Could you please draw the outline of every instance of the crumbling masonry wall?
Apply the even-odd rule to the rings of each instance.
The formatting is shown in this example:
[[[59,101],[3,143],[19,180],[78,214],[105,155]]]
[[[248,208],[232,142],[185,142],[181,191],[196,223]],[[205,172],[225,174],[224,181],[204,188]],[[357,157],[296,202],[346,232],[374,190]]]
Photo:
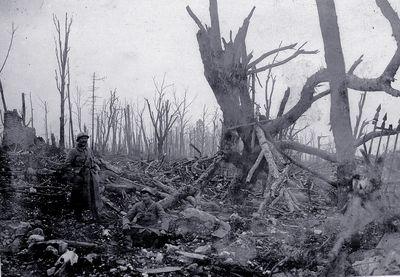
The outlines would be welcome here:
[[[26,149],[33,145],[34,145],[36,136],[34,128],[27,127],[23,126],[22,119],[15,108],[13,111],[6,111],[4,115],[4,121],[3,142],[3,146],[10,148]]]

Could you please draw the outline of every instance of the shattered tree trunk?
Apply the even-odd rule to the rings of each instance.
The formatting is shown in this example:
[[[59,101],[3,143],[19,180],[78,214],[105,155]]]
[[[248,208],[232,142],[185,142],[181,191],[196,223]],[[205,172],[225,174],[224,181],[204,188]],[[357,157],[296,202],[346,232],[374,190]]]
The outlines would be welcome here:
[[[224,41],[224,49],[222,48],[219,21],[217,2],[216,0],[210,0],[210,6],[211,26],[207,29],[203,26],[198,24],[200,28],[197,34],[197,38],[200,52],[204,67],[204,73],[207,80],[222,111],[225,126],[233,126],[242,125],[253,121],[253,107],[247,84],[247,64],[249,60],[246,50],[245,39],[250,19],[254,10],[254,8],[244,21],[243,25],[239,30],[234,40],[231,38],[229,42]],[[246,152],[250,152],[249,146],[251,137],[249,128],[240,128],[239,133],[244,143]]]
[[[26,126],[26,110],[25,97],[25,93],[23,93],[21,94],[22,100],[22,108],[21,112],[22,118],[22,122],[23,126]]]
[[[325,56],[329,78],[331,97],[330,120],[337,153],[337,157],[339,164],[337,173],[342,189],[343,190],[347,182],[351,177],[354,167],[355,149],[354,144],[355,140],[352,131],[350,116],[350,112],[347,87],[346,86],[346,77],[345,64],[341,44],[340,35],[334,0],[316,0],[320,22],[320,26],[324,44]],[[346,201],[346,192],[339,190],[338,206],[342,206]]]
[[[258,157],[254,153],[260,145],[252,145],[252,126],[255,122],[254,109],[248,86],[248,76],[255,74],[286,63],[302,54],[315,54],[317,51],[307,51],[302,48],[304,44],[296,49],[296,44],[287,45],[267,52],[252,61],[253,55],[247,53],[246,44],[246,37],[250,21],[255,8],[253,8],[244,20],[234,39],[231,32],[229,42],[222,38],[223,47],[221,41],[217,0],[210,0],[210,10],[211,26],[204,26],[188,6],[187,11],[199,28],[197,36],[201,57],[204,67],[204,74],[212,90],[223,115],[223,124],[221,142],[221,148],[225,149],[224,145],[229,143],[229,131],[233,129],[237,131],[243,143],[243,150],[241,154],[241,159],[233,158],[239,162],[240,171],[246,172]],[[315,101],[321,97],[313,97],[314,87],[318,84],[317,80],[321,72],[317,72],[308,79],[302,91],[300,101],[279,118],[269,121],[261,127],[272,136],[277,135],[282,130],[291,126],[311,105]],[[296,50],[289,57],[257,68],[256,66],[270,56],[285,50]],[[244,181],[241,177],[239,181]]]

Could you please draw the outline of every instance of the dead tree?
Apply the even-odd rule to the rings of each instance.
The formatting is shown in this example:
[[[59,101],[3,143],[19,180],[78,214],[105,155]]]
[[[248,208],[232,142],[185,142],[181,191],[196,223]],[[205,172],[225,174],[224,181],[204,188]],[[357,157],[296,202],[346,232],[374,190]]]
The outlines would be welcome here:
[[[125,136],[126,147],[128,155],[133,155],[133,147],[132,138],[133,132],[132,132],[131,113],[131,109],[129,103],[124,110],[125,124]]]
[[[117,153],[119,154],[123,152],[123,123],[122,125],[123,120],[123,116],[124,116],[122,112],[120,112],[120,115],[118,127],[118,140]]]
[[[25,97],[25,93],[21,93],[22,107],[21,109],[22,123],[25,128],[26,125],[26,108]]]
[[[153,103],[153,109],[148,99],[145,100],[147,104],[148,110],[151,120],[153,126],[156,146],[156,151],[157,155],[160,160],[164,157],[164,144],[173,125],[178,118],[178,111],[182,104],[181,102],[178,107],[173,109],[170,101],[166,97],[167,88],[171,85],[165,85],[165,74],[160,85],[159,86],[153,77],[153,82],[155,87],[156,93]]]
[[[344,183],[345,178],[349,178],[352,174],[354,165],[355,149],[350,117],[350,110],[348,96],[348,92],[346,84],[346,72],[340,37],[339,29],[334,1],[332,0],[316,0],[322,37],[324,42],[325,58],[327,66],[327,70],[330,87],[331,104],[330,111],[330,121],[335,142],[338,161],[339,161],[338,174],[339,178],[343,178],[341,183]]]
[[[95,138],[94,134],[95,122],[95,109],[96,99],[95,92],[97,88],[95,85],[96,83],[96,81],[104,80],[104,78],[98,78],[97,79],[96,74],[94,71],[92,78],[92,88],[91,93],[92,91],[91,100],[91,147],[94,148],[95,146]]]
[[[96,76],[94,71],[92,79],[92,95],[91,100],[92,98],[91,118],[91,146],[94,150],[95,147],[94,146],[95,137],[94,136],[94,123],[95,105],[95,99],[96,101],[95,94],[95,86]]]
[[[303,49],[305,43],[296,49],[297,44],[283,46],[265,53],[258,58],[253,60],[253,55],[248,53],[245,42],[249,23],[255,8],[248,14],[234,39],[230,32],[230,38],[228,42],[221,37],[219,24],[217,0],[210,0],[210,8],[211,26],[204,26],[188,6],[187,11],[199,28],[197,36],[201,58],[204,66],[204,73],[222,112],[224,131],[222,142],[224,151],[230,151],[231,145],[232,131],[237,132],[243,142],[244,148],[240,158],[235,158],[236,154],[231,156],[236,165],[242,173],[242,177],[237,179],[238,183],[245,183],[243,178],[257,157],[252,153],[256,150],[252,148],[253,128],[256,123],[254,107],[249,90],[249,76],[268,70],[286,63],[300,55],[317,53],[317,51],[307,51]],[[273,136],[292,125],[311,105],[315,101],[326,94],[314,96],[314,75],[308,81],[302,91],[300,99],[297,104],[279,118],[267,122],[263,125],[263,129]],[[295,51],[286,58],[261,66],[259,65],[269,57],[290,50]]]
[[[60,118],[59,122],[60,126],[59,137],[59,147],[64,149],[65,145],[65,132],[64,128],[65,122],[65,92],[67,72],[67,67],[68,55],[70,50],[69,45],[69,39],[72,22],[72,18],[68,19],[68,15],[66,12],[65,16],[64,29],[63,33],[61,29],[60,22],[57,17],[53,13],[53,21],[57,34],[57,38],[55,38],[55,53],[56,55],[58,68],[55,71],[55,76],[57,88],[59,92],[60,96]]]
[[[211,27],[204,27],[188,6],[187,11],[199,27],[197,35],[201,57],[203,61],[205,76],[221,109],[223,117],[224,125],[229,129],[237,126],[241,126],[237,130],[244,144],[244,150],[247,154],[252,152],[251,145],[251,135],[252,129],[249,125],[254,121],[254,110],[248,89],[248,77],[254,74],[268,70],[272,68],[283,64],[302,54],[312,54],[317,52],[303,50],[304,44],[297,49],[288,57],[282,60],[258,67],[266,58],[282,51],[293,50],[298,45],[296,44],[280,47],[264,54],[252,61],[253,57],[252,54],[248,54],[245,41],[250,20],[255,8],[253,8],[248,16],[244,21],[234,40],[231,33],[229,42],[222,38],[223,46],[221,44],[221,38],[218,15],[217,0],[210,0],[210,5]],[[283,116],[277,121],[270,123],[268,127],[271,133],[275,134],[291,125],[310,106],[314,99],[312,94],[303,96],[300,103]]]
[[[341,50],[340,37],[335,8],[333,0],[316,0],[317,4],[321,28],[325,49],[325,57],[327,64],[327,68],[324,72],[326,79],[330,83],[331,99],[331,121],[339,165],[338,170],[338,174],[342,179],[342,183],[346,183],[346,180],[351,176],[354,166],[355,150],[357,145],[357,141],[353,134],[351,126],[347,90],[349,88],[360,91],[384,91],[389,94],[396,97],[400,96],[400,92],[391,85],[394,80],[394,77],[400,65],[400,19],[387,0],[375,0],[378,6],[384,16],[390,23],[397,46],[397,51],[380,77],[376,78],[360,78],[354,74],[355,69],[362,61],[362,56],[352,65],[346,74],[343,55]]]
[[[215,153],[217,148],[217,141],[218,141],[217,137],[218,127],[219,114],[219,110],[220,109],[216,108],[213,114],[212,119],[212,132],[211,143],[212,147],[211,149],[212,153]]]
[[[114,154],[118,153],[117,152],[118,147],[117,143],[118,129],[118,121],[119,115],[121,108],[119,105],[117,108],[116,106],[115,117],[115,118],[113,122],[112,123],[112,135],[111,148],[111,152]]]
[[[82,132],[82,108],[81,101],[82,97],[81,92],[78,86],[76,88],[76,96],[74,100],[75,107],[76,111],[77,119],[78,124],[79,132]]]
[[[149,159],[150,153],[150,151],[149,140],[147,136],[143,114],[144,114],[144,110],[146,109],[146,105],[144,105],[142,109],[139,110],[139,106],[137,106],[136,116],[135,118],[136,124],[140,129],[141,138],[143,139],[143,143],[145,147],[145,149],[144,149],[147,156]]]
[[[211,27],[203,26],[200,21],[188,6],[187,9],[188,12],[200,29],[197,34],[197,38],[204,67],[205,76],[222,111],[224,123],[228,128],[235,126],[248,124],[254,121],[254,110],[248,88],[248,79],[251,74],[255,74],[283,64],[302,54],[312,54],[317,52],[303,50],[303,45],[298,48],[294,53],[285,59],[273,63],[258,67],[266,58],[279,52],[294,49],[298,44],[293,44],[275,49],[264,54],[252,61],[253,57],[251,53],[247,53],[246,45],[245,41],[250,20],[255,8],[253,8],[248,16],[243,23],[234,39],[231,32],[229,42],[222,38],[223,46],[222,48],[217,5],[217,0],[210,0],[210,7]],[[244,143],[246,152],[251,152],[250,146],[251,140],[251,128],[242,127],[238,129],[239,134]]]
[[[3,87],[0,79],[0,91],[2,99],[4,111],[7,111],[7,106],[5,100]]]
[[[47,101],[44,101],[40,99],[41,103],[43,104],[44,114],[44,122],[45,134],[46,144],[49,144],[49,140],[48,125],[48,116],[47,118],[48,112]]]
[[[354,158],[355,149],[364,141],[379,135],[380,132],[367,134],[361,139],[354,140],[348,112],[347,93],[348,88],[360,91],[384,91],[393,96],[400,97],[400,91],[392,87],[392,82],[400,64],[400,19],[387,0],[376,0],[377,4],[385,17],[390,23],[398,47],[395,54],[381,75],[376,78],[360,78],[353,73],[356,68],[362,61],[361,57],[352,65],[348,71],[343,73],[344,64],[341,60],[340,54],[331,53],[331,49],[326,49],[329,69],[325,68],[320,69],[309,77],[302,88],[299,101],[289,110],[280,117],[263,123],[258,123],[269,137],[273,137],[281,131],[292,125],[314,102],[323,97],[330,94],[330,89],[316,94],[316,88],[325,82],[333,82],[330,87],[335,90],[332,102],[338,104],[331,112],[331,122],[336,120],[334,129],[335,143],[338,153],[333,155],[308,146],[300,145],[296,142],[284,142],[286,148],[322,157],[327,157],[331,160],[339,160],[345,177],[349,175],[351,167],[346,168],[345,164],[350,164]],[[245,44],[245,38],[250,18],[254,9],[245,20],[235,39],[231,39],[228,43],[223,39],[224,50],[220,42],[220,36],[217,4],[216,0],[210,0],[211,27],[204,27],[188,6],[187,9],[190,15],[199,27],[197,37],[204,68],[205,76],[212,89],[223,114],[224,122],[228,130],[237,130],[244,144],[244,154],[251,153],[251,136],[252,126],[256,126],[251,116],[253,114],[250,96],[247,87],[249,75],[277,66],[301,54],[313,53],[317,51],[304,51],[301,47],[288,58],[281,61],[277,61],[256,69],[252,68],[267,57],[284,50],[293,49],[296,45],[291,45],[272,50],[251,63],[252,55],[247,55]],[[322,10],[326,16],[321,16],[321,24],[323,36],[329,33],[325,28],[337,29],[334,12],[331,5]],[[338,30],[332,30],[334,37],[323,39],[340,47],[340,39]],[[318,3],[319,7],[330,3],[322,0]],[[327,44],[325,48],[329,48]]]
[[[71,142],[72,147],[75,147],[74,130],[72,113],[72,109],[70,91],[70,73],[69,60],[68,58],[67,65],[67,81],[68,81],[66,85],[67,87],[67,97],[68,101],[69,117],[69,130]]]
[[[203,107],[202,113],[202,117],[201,134],[201,150],[203,154],[204,152],[204,148],[206,140],[206,126],[207,114],[208,110],[205,104]]]
[[[31,117],[30,121],[31,125],[31,128],[34,128],[34,111],[32,101],[32,96],[31,98],[32,93],[30,91],[30,105]]]
[[[187,91],[186,89],[184,93],[183,100],[179,101],[176,95],[176,93],[174,90],[174,106],[177,111],[179,128],[179,155],[182,157],[186,155],[185,135],[185,131],[190,120],[190,117],[188,117],[189,108],[193,102],[194,98],[189,102],[188,103],[187,95]]]
[[[108,143],[110,138],[111,130],[116,123],[117,119],[117,112],[118,98],[116,95],[116,89],[113,90],[115,91],[110,91],[110,96],[108,100],[107,100],[101,113],[101,124],[102,128],[101,130],[102,136],[102,140],[100,145],[100,149],[103,154],[105,153],[107,146]]]
[[[11,51],[15,34],[16,30],[14,23],[12,23],[11,30],[11,35],[8,48],[7,51],[6,56],[5,56],[0,68],[0,75],[1,73],[5,67],[6,64]],[[2,83],[0,78],[0,94],[1,94],[4,111],[5,112],[7,111],[7,107],[4,94]]]

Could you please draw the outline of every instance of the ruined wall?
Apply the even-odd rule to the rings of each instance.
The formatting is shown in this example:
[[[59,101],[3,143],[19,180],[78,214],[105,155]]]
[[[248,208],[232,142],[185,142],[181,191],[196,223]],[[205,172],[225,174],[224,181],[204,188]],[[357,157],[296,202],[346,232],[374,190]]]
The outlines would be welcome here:
[[[5,112],[4,117],[3,145],[4,146],[11,148],[27,149],[30,146],[34,145],[36,135],[35,133],[35,129],[28,127],[24,127],[22,123],[22,119],[19,115],[16,109],[12,110],[14,111],[9,111]]]

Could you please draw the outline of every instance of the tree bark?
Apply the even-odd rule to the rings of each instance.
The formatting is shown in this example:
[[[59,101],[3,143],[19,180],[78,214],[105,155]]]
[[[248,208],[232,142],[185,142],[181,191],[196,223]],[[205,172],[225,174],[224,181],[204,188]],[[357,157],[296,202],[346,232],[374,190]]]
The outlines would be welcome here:
[[[22,109],[21,113],[22,117],[22,122],[24,128],[26,125],[26,110],[25,97],[25,93],[23,93],[21,94],[22,100]]]
[[[3,88],[1,80],[0,81],[0,92],[2,100],[4,111],[5,112],[7,111],[7,107],[5,99],[4,94]]]
[[[345,64],[343,55],[337,18],[334,0],[316,0],[322,36],[324,44],[325,56],[330,86],[331,101],[330,114],[330,118],[337,154],[337,158],[339,163],[338,172],[339,183],[344,187],[351,176],[354,169],[355,148],[354,145],[355,140],[352,131],[350,117],[350,112],[346,79],[346,75]],[[346,192],[339,193],[338,206],[344,205],[345,199]]]
[[[67,72],[68,77],[67,90],[68,103],[69,113],[69,123],[71,139],[72,147],[75,147],[75,142],[74,131],[72,114],[72,110],[70,92],[70,74],[69,65],[69,61],[68,59]]]

